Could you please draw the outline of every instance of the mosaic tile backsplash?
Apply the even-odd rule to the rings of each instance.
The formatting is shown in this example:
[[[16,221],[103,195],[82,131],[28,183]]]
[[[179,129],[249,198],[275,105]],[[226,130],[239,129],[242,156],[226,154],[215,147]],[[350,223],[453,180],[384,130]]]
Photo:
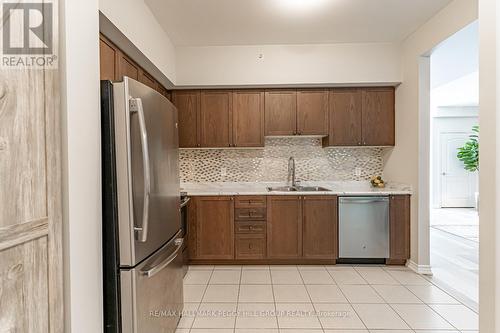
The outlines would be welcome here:
[[[367,180],[373,175],[381,175],[383,170],[383,148],[374,147],[352,148],[336,147],[322,148],[321,139],[317,138],[266,138],[265,147],[257,149],[180,149],[180,166],[181,182],[263,182],[286,181],[288,160],[291,155],[295,158],[296,168],[296,180],[301,181],[356,181]],[[355,172],[358,167],[362,174],[358,177]]]

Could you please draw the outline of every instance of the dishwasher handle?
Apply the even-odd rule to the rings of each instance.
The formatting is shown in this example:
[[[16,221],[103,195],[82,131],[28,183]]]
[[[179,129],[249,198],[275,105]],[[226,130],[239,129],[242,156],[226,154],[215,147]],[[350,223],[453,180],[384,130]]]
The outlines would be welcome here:
[[[379,196],[375,197],[340,197],[339,199],[341,203],[352,203],[361,204],[372,203],[383,202],[387,202],[389,201],[389,197],[382,197]]]

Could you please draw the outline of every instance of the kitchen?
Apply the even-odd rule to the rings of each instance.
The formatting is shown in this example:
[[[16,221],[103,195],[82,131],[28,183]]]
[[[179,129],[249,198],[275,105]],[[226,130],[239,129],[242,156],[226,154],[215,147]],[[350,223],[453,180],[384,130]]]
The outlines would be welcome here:
[[[481,320],[478,305],[434,282],[429,259],[426,94],[428,56],[444,39],[485,16],[480,34],[491,42],[491,9],[479,11],[476,0],[403,1],[287,0],[256,1],[94,0],[79,2],[61,0],[53,9],[54,53],[58,68],[8,70],[0,88],[0,150],[2,199],[0,232],[1,290],[0,330],[15,331],[232,333],[269,332],[468,332],[494,332],[495,317],[488,309],[493,309],[496,257],[481,255]],[[493,254],[496,234],[490,221],[494,212],[482,207],[482,246]],[[481,204],[495,207],[492,183],[482,180]],[[495,124],[492,108],[482,108],[482,131],[488,136]],[[494,140],[484,140],[483,164],[494,174],[492,162]],[[491,93],[493,85],[482,85],[481,91]],[[488,74],[482,61],[482,77]]]

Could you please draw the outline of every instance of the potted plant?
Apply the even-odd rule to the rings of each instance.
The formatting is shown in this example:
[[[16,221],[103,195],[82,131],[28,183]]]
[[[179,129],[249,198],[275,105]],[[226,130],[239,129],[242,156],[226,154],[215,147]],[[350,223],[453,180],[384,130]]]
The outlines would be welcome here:
[[[459,147],[457,155],[458,159],[464,163],[464,169],[470,172],[474,172],[479,171],[479,126],[477,125],[472,128],[473,133],[469,137],[469,141],[466,142],[463,147]],[[475,193],[476,205],[476,209],[478,208],[479,194],[478,192]]]

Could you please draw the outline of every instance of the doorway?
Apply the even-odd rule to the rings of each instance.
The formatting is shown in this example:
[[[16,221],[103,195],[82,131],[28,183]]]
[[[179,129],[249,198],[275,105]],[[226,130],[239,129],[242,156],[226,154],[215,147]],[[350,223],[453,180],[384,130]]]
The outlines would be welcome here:
[[[478,26],[476,21],[453,35],[438,46],[430,56],[430,207],[430,262],[433,274],[433,281],[461,298],[473,307],[477,308],[478,301],[479,241],[479,221],[477,209],[478,194],[478,172],[466,167],[464,160],[458,157],[461,148],[465,147],[475,133],[473,129],[478,123],[479,96],[478,59]]]

